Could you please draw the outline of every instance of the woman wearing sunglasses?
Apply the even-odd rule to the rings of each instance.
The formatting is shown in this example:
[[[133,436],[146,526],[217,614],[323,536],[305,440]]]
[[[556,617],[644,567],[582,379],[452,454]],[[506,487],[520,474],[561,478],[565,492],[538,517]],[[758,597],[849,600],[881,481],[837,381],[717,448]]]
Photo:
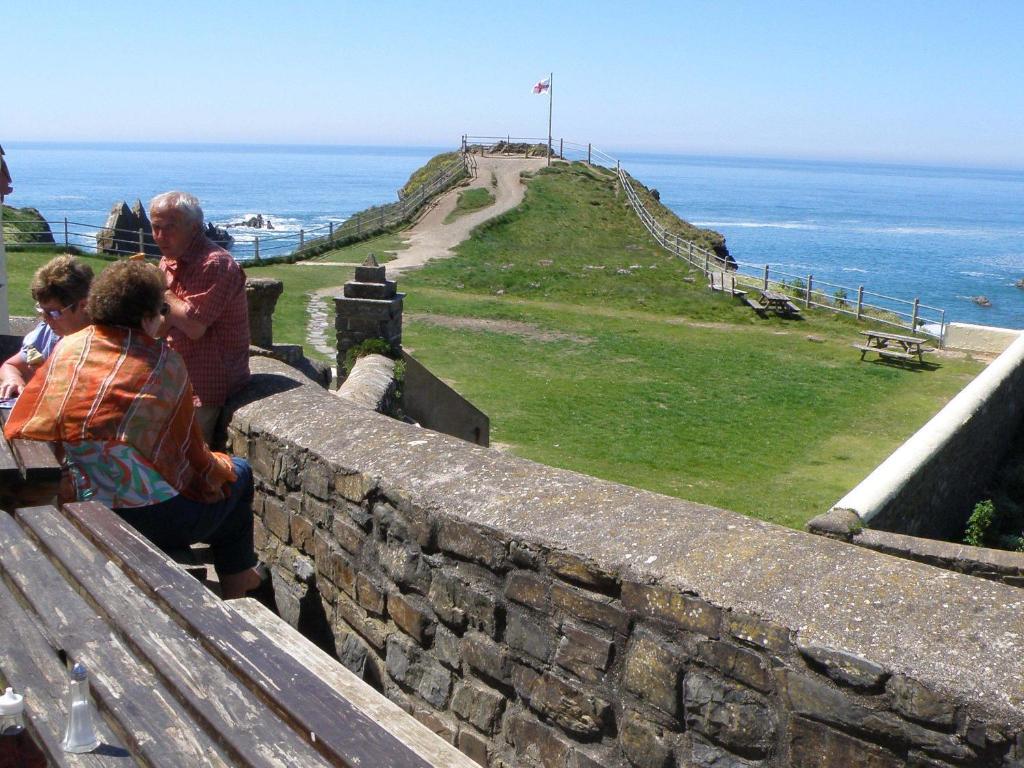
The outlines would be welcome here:
[[[195,414],[191,386],[182,357],[157,337],[167,311],[164,275],[158,268],[141,261],[121,261],[106,268],[95,280],[87,302],[93,325],[62,340],[36,376],[25,386],[3,431],[7,437],[60,442],[74,489],[61,497],[103,502],[161,549],[178,549],[200,541],[210,544],[223,598],[240,597],[260,585],[253,545],[253,477],[246,461],[208,450]]]
[[[18,396],[35,371],[49,356],[54,346],[62,337],[76,332],[91,324],[86,300],[94,273],[89,265],[71,255],[61,255],[49,261],[35,273],[31,286],[31,292],[36,304],[36,310],[41,319],[38,325],[24,337],[21,350],[6,360],[0,368],[0,398],[9,398]]]

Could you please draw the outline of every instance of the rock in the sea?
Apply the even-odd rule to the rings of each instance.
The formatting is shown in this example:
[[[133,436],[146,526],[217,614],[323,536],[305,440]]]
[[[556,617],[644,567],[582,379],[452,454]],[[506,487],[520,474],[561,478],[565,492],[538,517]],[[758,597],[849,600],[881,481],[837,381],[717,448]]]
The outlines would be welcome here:
[[[151,256],[159,256],[159,250],[152,236],[152,228],[143,204],[137,199],[130,209],[124,200],[114,204],[104,226],[97,234],[97,250],[108,254],[126,255],[141,252]],[[140,246],[140,230],[141,232],[141,249]]]
[[[3,239],[8,244],[51,244],[55,242],[48,223],[39,211],[31,207],[19,208],[3,205]]]
[[[232,236],[225,228],[217,227],[210,222],[207,222],[205,230],[206,237],[223,248],[230,249],[234,241]]]
[[[1024,289],[1024,278],[1020,278],[1015,282],[1015,286],[1018,288]]]
[[[983,307],[991,307],[992,303],[985,295],[979,295],[972,297],[972,301],[976,304]]]
[[[263,214],[257,214],[241,221],[232,223],[227,225],[229,227],[243,227],[273,230],[274,228],[269,218],[264,219]]]

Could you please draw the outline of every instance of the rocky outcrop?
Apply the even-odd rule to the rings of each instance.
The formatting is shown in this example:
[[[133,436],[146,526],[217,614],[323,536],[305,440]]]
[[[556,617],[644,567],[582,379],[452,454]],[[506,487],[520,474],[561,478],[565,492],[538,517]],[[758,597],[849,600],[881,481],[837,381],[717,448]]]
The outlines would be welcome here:
[[[19,208],[3,205],[3,237],[6,244],[51,244],[55,242],[48,223],[39,211],[31,207]]]
[[[232,223],[227,225],[229,227],[244,227],[260,229],[274,230],[274,226],[268,216],[265,220],[262,214],[257,214],[241,221]]]
[[[104,226],[97,235],[97,250],[104,253],[122,255],[134,254],[141,251],[151,256],[159,256],[159,250],[152,236],[152,228],[145,209],[138,198],[130,209],[124,200],[114,204]]]

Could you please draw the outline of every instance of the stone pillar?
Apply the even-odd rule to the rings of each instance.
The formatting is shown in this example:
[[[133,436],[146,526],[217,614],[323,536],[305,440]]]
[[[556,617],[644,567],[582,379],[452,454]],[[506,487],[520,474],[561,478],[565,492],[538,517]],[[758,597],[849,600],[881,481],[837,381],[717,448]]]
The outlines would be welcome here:
[[[273,348],[273,338],[272,325],[273,313],[278,299],[283,291],[283,283],[279,280],[271,278],[246,278],[246,292],[249,316],[250,334],[250,343],[255,346],[267,349]]]
[[[356,267],[354,279],[344,285],[343,296],[335,297],[337,344],[337,361],[339,382],[343,377],[346,355],[349,349],[368,339],[378,338],[387,342],[396,356],[401,352],[402,315],[404,294],[397,292],[396,282],[386,279],[385,267],[377,264],[376,259],[370,253],[363,265]]]

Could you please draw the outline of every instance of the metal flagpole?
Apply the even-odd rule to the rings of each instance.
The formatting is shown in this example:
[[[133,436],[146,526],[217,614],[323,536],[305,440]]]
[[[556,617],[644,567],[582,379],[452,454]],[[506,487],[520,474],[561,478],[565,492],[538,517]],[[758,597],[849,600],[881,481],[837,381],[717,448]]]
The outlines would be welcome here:
[[[549,100],[549,120],[548,141],[547,166],[550,166],[551,162],[552,148],[552,116],[553,94],[553,72],[549,74],[548,82]]]

